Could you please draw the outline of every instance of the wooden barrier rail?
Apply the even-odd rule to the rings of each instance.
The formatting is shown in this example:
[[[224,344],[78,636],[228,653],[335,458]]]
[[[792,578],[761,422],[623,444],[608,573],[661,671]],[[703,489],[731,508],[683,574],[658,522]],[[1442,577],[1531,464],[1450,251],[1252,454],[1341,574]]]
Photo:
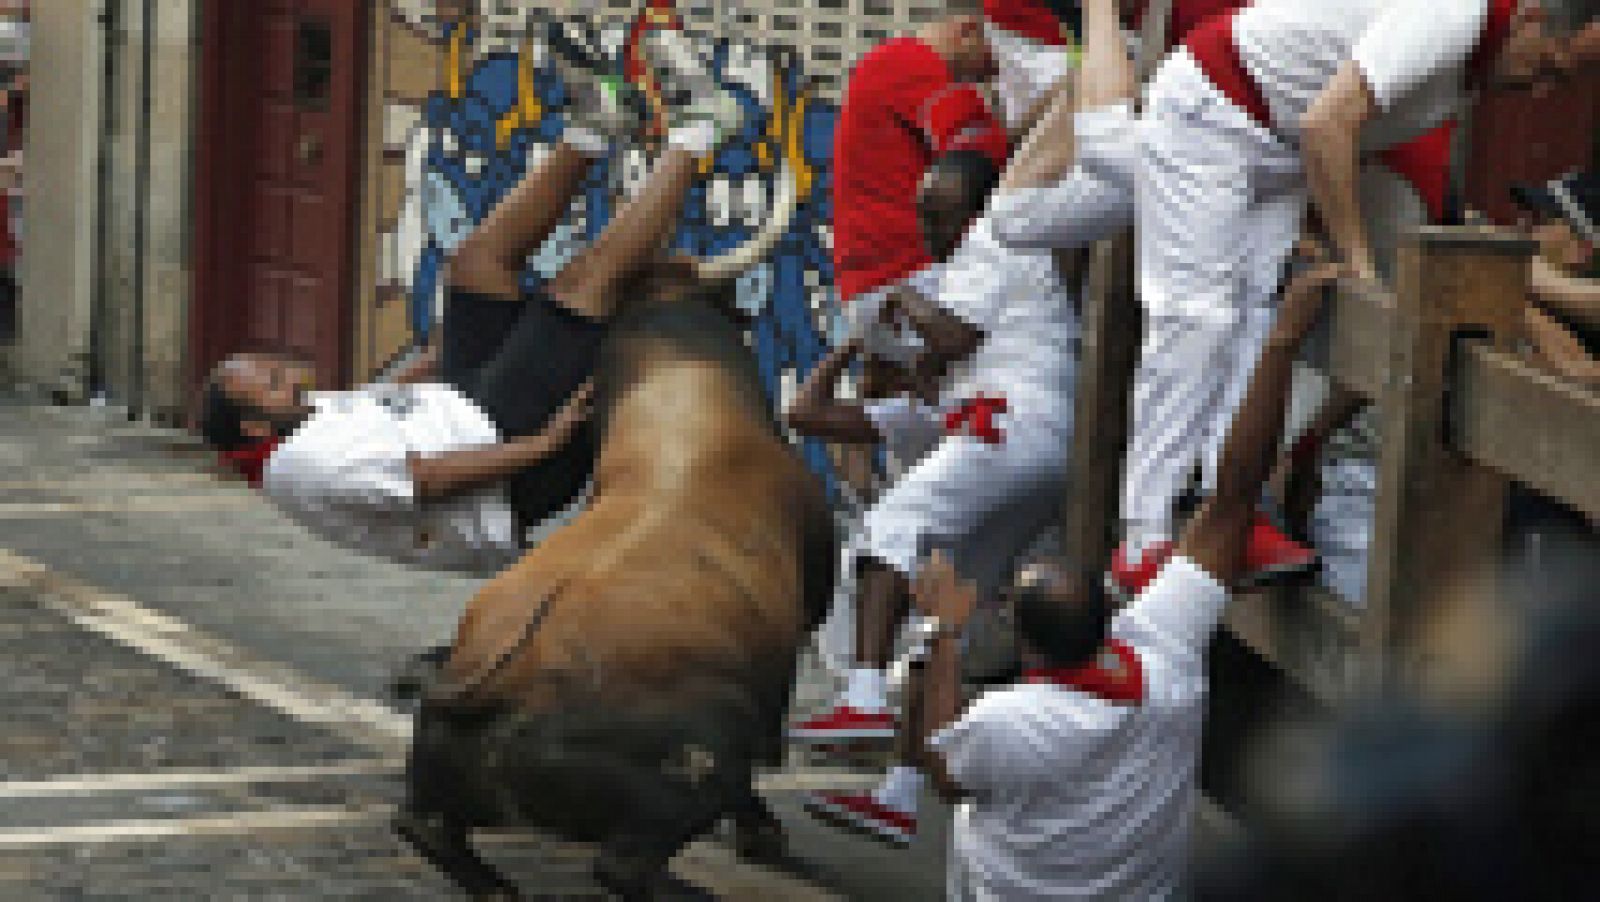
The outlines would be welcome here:
[[[1427,227],[1416,230],[1401,244],[1394,291],[1340,289],[1330,314],[1329,378],[1376,404],[1381,440],[1377,499],[1364,601],[1355,604],[1318,587],[1252,593],[1232,602],[1226,628],[1312,695],[1336,707],[1359,693],[1425,677],[1436,655],[1425,644],[1424,627],[1464,605],[1492,604],[1509,482],[1522,482],[1591,516],[1600,518],[1600,396],[1535,368],[1514,354],[1526,301],[1526,267],[1535,245],[1522,235],[1496,229]],[[1082,563],[1104,562],[1111,546],[1135,350],[1140,340],[1126,239],[1097,248],[1083,307],[1084,348],[1067,533]]]

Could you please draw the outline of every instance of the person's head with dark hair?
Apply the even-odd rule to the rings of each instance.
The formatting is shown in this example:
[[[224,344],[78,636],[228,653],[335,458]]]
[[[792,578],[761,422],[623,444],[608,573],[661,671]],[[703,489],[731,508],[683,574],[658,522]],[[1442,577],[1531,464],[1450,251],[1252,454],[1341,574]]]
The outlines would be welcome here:
[[[222,452],[235,452],[261,442],[285,436],[299,426],[312,411],[307,394],[315,385],[315,368],[303,358],[288,353],[243,353],[227,358],[214,369],[206,384],[199,420],[200,431],[206,442]]]
[[[917,209],[925,244],[930,255],[937,261],[945,260],[953,253],[972,224],[982,212],[999,179],[999,168],[990,156],[978,150],[955,150],[940,156],[927,170],[918,190]]]
[[[1070,668],[1081,666],[1093,660],[1104,644],[1112,611],[1101,581],[1093,575],[1076,571],[1054,561],[1044,561],[1025,567],[1006,591],[1025,664],[1036,666]]]

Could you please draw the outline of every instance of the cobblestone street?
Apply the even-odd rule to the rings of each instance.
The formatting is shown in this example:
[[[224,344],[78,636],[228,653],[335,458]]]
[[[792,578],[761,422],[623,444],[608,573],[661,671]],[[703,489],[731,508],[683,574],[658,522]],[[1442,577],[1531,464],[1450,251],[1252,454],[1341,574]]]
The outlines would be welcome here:
[[[0,400],[0,694],[7,727],[0,748],[0,899],[438,899],[455,897],[454,890],[388,832],[388,819],[398,799],[409,717],[385,699],[384,685],[405,656],[447,637],[474,584],[361,558],[311,539],[237,482],[217,478],[200,446],[179,433],[129,423],[108,409],[50,407],[10,397]],[[894,852],[814,826],[799,812],[798,793],[818,785],[859,785],[868,776],[798,767],[761,777],[763,790],[790,827],[797,874],[782,874],[744,864],[713,838],[681,855],[676,870],[727,899],[937,899],[942,894],[944,830],[932,830],[910,852]],[[532,835],[480,835],[479,846],[535,899],[606,898],[587,878],[591,850]],[[826,690],[813,666],[799,688],[802,709],[821,700]]]

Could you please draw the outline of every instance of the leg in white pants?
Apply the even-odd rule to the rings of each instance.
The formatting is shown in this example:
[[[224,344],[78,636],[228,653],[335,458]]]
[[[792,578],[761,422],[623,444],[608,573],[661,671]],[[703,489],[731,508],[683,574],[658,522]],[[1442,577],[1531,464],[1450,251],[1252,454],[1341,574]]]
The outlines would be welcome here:
[[[1170,57],[1151,86],[1149,109],[1141,125],[1136,234],[1140,298],[1146,309],[1146,337],[1136,378],[1131,438],[1124,478],[1123,519],[1128,536],[1138,547],[1173,538],[1172,508],[1190,473],[1224,440],[1270,322],[1272,305],[1283,263],[1300,229],[1304,194],[1297,155],[1221,95],[1184,51]]]

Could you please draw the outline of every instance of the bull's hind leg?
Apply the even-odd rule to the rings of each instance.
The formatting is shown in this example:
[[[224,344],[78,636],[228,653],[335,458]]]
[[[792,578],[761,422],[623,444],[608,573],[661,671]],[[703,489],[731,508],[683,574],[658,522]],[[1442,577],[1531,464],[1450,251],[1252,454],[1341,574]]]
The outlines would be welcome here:
[[[456,726],[435,705],[424,702],[416,717],[413,743],[407,766],[407,801],[392,823],[396,834],[476,900],[514,900],[520,898],[517,888],[477,854],[470,843],[473,801],[472,780],[466,766],[476,744],[470,730]]]
[[[695,789],[685,786],[681,780],[655,780],[655,785],[639,795],[633,816],[605,842],[594,866],[597,882],[627,902],[699,902],[716,898],[707,892],[670,875],[668,865],[684,846],[712,829],[729,810],[727,791],[713,779]],[[633,785],[640,787],[646,782],[642,780]]]

